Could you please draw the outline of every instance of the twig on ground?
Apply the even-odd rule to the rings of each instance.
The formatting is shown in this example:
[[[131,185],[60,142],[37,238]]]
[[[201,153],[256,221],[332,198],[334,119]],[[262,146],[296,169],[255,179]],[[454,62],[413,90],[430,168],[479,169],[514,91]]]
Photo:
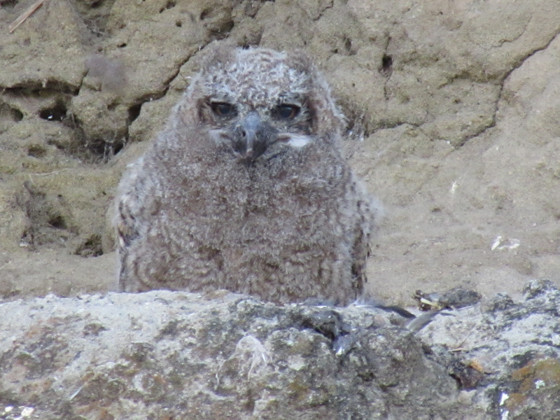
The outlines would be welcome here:
[[[37,10],[41,7],[46,0],[38,0],[32,5],[13,22],[9,25],[9,33],[13,33],[19,26]]]

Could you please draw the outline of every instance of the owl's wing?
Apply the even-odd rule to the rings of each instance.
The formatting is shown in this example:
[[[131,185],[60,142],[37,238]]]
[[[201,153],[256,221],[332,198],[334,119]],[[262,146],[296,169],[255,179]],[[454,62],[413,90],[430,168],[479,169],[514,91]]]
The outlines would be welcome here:
[[[120,261],[119,283],[121,290],[126,290],[126,283],[130,281],[129,276],[130,267],[131,262],[130,257],[130,250],[134,243],[142,234],[142,222],[145,218],[145,212],[148,211],[149,203],[146,203],[146,198],[150,195],[146,187],[148,183],[146,177],[146,171],[143,170],[143,159],[141,159],[129,167],[119,186],[119,193],[116,203],[116,209],[114,223],[117,234],[119,261]]]
[[[130,193],[126,192],[121,194],[116,203],[116,213],[114,221],[114,225],[116,229],[117,237],[117,244],[119,259],[118,281],[119,291],[129,291],[126,286],[131,283],[130,274],[130,261],[129,248],[134,240],[138,237],[139,233],[136,217],[131,206],[131,198]]]
[[[356,290],[358,295],[363,291],[364,285],[367,281],[366,270],[366,262],[368,257],[370,256],[371,250],[369,242],[369,232],[365,232],[363,228],[358,228],[353,246],[353,262],[352,266],[353,288]]]
[[[115,224],[117,232],[119,251],[126,249],[139,234],[138,228],[136,222],[136,218],[129,202],[129,198],[125,195],[120,198],[118,203],[117,214]]]
[[[143,169],[145,159],[141,158],[133,164],[128,165],[127,171],[123,177],[119,186],[119,196],[116,202],[116,217],[114,223],[117,230],[119,253],[129,247],[133,240],[139,236],[139,221],[146,206],[145,200],[146,196],[146,186],[147,182],[145,172]]]
[[[359,184],[358,191],[362,189],[362,195],[357,202],[357,212],[358,216],[355,227],[353,249],[353,257],[352,271],[354,282],[354,287],[359,294],[363,291],[364,285],[367,281],[366,270],[366,265],[367,259],[371,254],[371,249],[370,244],[372,232],[373,232],[375,219],[382,214],[381,205],[376,200],[369,196],[365,190]]]

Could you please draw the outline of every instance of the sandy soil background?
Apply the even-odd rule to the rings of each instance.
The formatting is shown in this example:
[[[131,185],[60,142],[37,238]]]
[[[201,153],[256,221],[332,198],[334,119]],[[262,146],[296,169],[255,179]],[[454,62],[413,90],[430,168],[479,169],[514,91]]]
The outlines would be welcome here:
[[[109,209],[123,168],[144,150],[196,70],[196,56],[210,41],[227,38],[237,45],[259,45],[279,49],[304,48],[323,70],[348,120],[348,156],[368,187],[387,207],[369,264],[369,288],[375,296],[410,306],[414,290],[442,290],[461,284],[490,296],[503,291],[514,295],[529,278],[547,278],[560,285],[560,41],[560,4],[555,0],[516,3],[467,0],[446,1],[288,0],[267,1],[105,0],[48,0],[12,33],[8,26],[34,2],[17,0],[0,0],[0,283],[0,296],[9,298],[53,292],[64,296],[86,291],[106,291],[114,287],[116,261]]]

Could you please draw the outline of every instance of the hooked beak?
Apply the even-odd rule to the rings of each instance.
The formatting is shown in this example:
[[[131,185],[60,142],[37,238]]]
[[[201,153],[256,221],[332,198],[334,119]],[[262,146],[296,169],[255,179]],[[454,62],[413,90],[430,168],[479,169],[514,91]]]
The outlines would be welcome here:
[[[245,138],[245,157],[249,159],[253,158],[255,142],[261,123],[259,114],[253,112],[248,115],[242,122],[240,135]]]
[[[235,126],[234,130],[233,147],[236,153],[246,162],[251,163],[264,153],[276,136],[276,131],[269,124],[262,122],[258,112],[254,111],[250,113]]]

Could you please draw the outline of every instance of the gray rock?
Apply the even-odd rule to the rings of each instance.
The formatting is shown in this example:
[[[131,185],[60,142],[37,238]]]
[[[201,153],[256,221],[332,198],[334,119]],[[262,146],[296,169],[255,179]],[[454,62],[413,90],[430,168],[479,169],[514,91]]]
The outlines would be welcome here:
[[[522,299],[516,302],[507,295],[500,294],[480,304],[450,312],[448,316],[435,317],[431,323],[418,333],[418,337],[430,346],[441,362],[447,366],[449,374],[456,378],[460,387],[469,390],[473,405],[485,406],[488,418],[513,419],[554,419],[560,417],[560,395],[558,391],[560,384],[560,326],[558,322],[558,311],[560,307],[560,291],[549,281],[538,281],[534,280],[525,286]]]
[[[346,309],[292,305],[281,307],[237,295],[216,292],[213,300],[193,294],[158,291],[142,294],[114,294],[66,299],[53,296],[1,304],[0,338],[0,400],[12,406],[34,407],[37,418],[72,418],[79,415],[95,419],[103,413],[118,418],[299,418],[429,418],[439,405],[449,405],[454,399],[456,385],[442,367],[426,357],[421,343],[405,330],[391,326],[379,327],[374,310],[355,307]],[[334,336],[351,333],[356,337],[351,348],[340,356],[333,349]],[[341,322],[350,323],[343,328],[360,328],[357,332],[343,331]],[[333,318],[341,324],[338,328],[326,327]]]
[[[538,411],[538,418],[556,418],[560,412],[560,398],[556,392],[560,383],[560,347],[557,320],[560,292],[545,281],[528,284],[522,303],[499,297],[485,304],[462,308],[445,316],[441,314],[416,335],[408,330],[399,315],[366,305],[351,305],[345,308],[299,305],[277,306],[239,295],[218,291],[208,296],[160,290],[142,294],[85,295],[74,298],[45,297],[1,303],[0,310],[0,410],[34,410],[29,418],[219,418],[448,419],[526,418]]]

